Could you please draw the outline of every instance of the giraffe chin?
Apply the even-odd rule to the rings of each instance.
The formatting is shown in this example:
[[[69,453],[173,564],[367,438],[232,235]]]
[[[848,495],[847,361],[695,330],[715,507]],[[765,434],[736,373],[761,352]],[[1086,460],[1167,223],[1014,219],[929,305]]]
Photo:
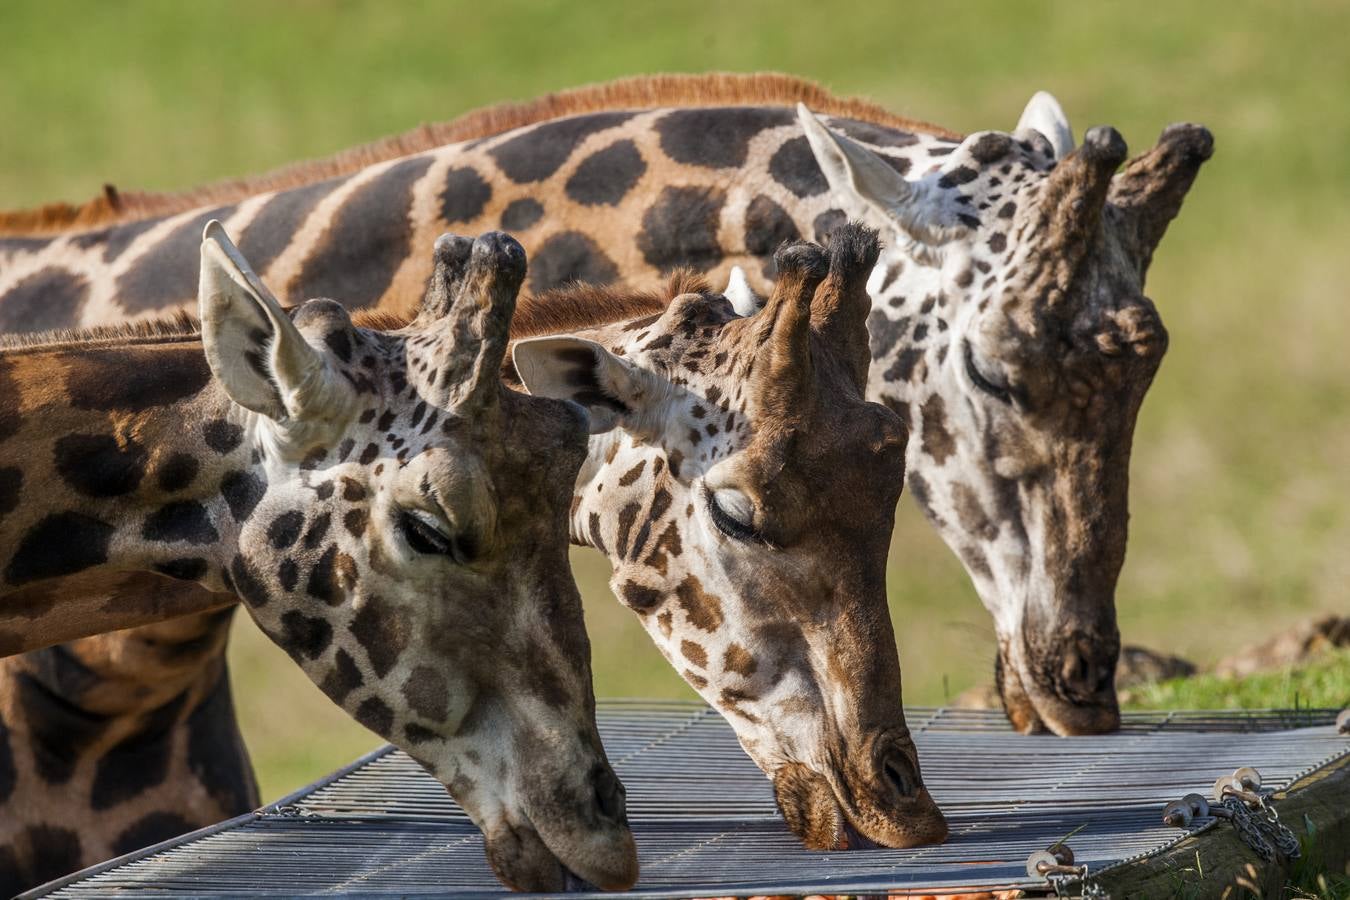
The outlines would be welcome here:
[[[550,850],[534,827],[527,823],[512,825],[504,822],[484,832],[487,860],[494,873],[502,883],[514,891],[532,893],[589,892],[627,889],[638,880],[637,855],[632,839],[625,826],[623,838],[600,842],[607,845],[600,854],[586,853],[584,848],[578,853],[569,854],[575,867],[587,873],[579,874]]]
[[[799,763],[789,763],[779,768],[773,778],[776,800],[787,824],[806,849],[830,851],[884,849],[901,849],[944,842],[949,832],[944,818],[925,789],[920,788],[915,796],[903,800],[907,815],[893,808],[888,811],[878,809],[870,810],[865,817],[877,820],[869,826],[856,824],[854,817],[837,798],[826,777]]]
[[[1068,662],[1055,658],[1048,664],[1027,663],[1025,651],[1020,659],[1008,642],[1001,643],[995,664],[995,681],[1003,707],[1014,729],[1023,734],[1051,733],[1060,736],[1107,734],[1118,730],[1121,723],[1119,704],[1114,685],[1114,669],[1119,645],[1117,637],[1113,645],[1108,638],[1091,644],[1085,641],[1061,641],[1058,648]],[[1089,653],[1101,656],[1101,660],[1084,663]],[[1085,678],[1077,673],[1084,671],[1088,673]]]

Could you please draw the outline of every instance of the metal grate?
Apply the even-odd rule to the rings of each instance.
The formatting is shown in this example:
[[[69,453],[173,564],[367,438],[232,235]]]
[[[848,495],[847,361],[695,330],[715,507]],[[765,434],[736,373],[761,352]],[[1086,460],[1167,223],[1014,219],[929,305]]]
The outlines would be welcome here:
[[[608,754],[628,790],[629,813],[640,851],[643,878],[633,895],[683,897],[737,894],[880,893],[935,888],[1036,886],[1024,873],[1027,855],[1082,827],[1069,843],[1092,871],[1168,848],[1186,834],[1160,823],[1161,806],[1245,764],[1259,767],[1266,785],[1280,787],[1350,752],[1350,742],[1333,728],[1334,710],[1127,714],[1120,734],[1069,739],[1012,734],[1000,712],[916,708],[906,712],[921,753],[925,781],[948,817],[953,835],[942,847],[845,853],[805,852],[777,815],[768,781],[741,751],[724,720],[702,704],[610,701],[600,705],[599,719]],[[502,891],[485,863],[481,838],[443,789],[402,753],[387,746],[277,804],[47,886],[51,896],[214,894],[270,895],[447,893],[481,895]]]

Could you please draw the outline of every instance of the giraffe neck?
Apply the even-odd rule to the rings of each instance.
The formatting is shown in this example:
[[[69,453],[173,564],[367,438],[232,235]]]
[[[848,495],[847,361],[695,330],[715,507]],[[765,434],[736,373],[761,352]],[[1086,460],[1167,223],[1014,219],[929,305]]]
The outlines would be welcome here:
[[[429,274],[429,261],[419,250],[447,230],[463,233],[500,228],[517,235],[531,257],[528,286],[535,293],[573,280],[655,287],[672,269],[692,266],[720,285],[734,265],[741,265],[761,291],[768,282],[772,252],[784,241],[799,238],[821,240],[843,221],[789,106],[730,106],[711,108],[613,108],[545,121],[372,164],[298,186],[85,231],[40,237],[0,237],[0,330],[25,331],[89,325],[157,314],[190,304],[195,296],[195,253],[203,224],[219,218],[283,303],[336,294],[347,304],[406,312]],[[954,146],[946,137],[849,120],[845,127],[903,171],[921,174]]]
[[[223,549],[237,531],[234,515],[263,492],[261,467],[242,440],[244,426],[225,394],[212,385],[200,344],[189,338],[136,345],[57,345],[0,353],[0,376],[6,383],[0,402],[0,473],[6,486],[7,510],[0,522],[0,645],[12,653],[230,604]],[[183,590],[181,581],[194,582],[202,589]]]
[[[0,692],[0,739],[12,778],[0,782],[0,890],[9,895],[67,872],[254,809],[259,801],[253,773],[235,719],[223,655],[233,609],[85,639],[0,660],[0,675],[8,689]]]

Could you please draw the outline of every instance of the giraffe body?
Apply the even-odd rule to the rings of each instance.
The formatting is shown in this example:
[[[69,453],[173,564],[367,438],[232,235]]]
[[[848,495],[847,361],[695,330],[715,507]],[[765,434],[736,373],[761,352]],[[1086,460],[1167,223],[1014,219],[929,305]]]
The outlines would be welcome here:
[[[485,832],[489,861],[505,883],[531,889],[560,889],[567,869],[600,886],[626,886],[636,879],[636,859],[624,812],[623,789],[609,768],[595,730],[588,643],[565,552],[570,484],[585,454],[584,418],[572,407],[507,391],[497,378],[525,259],[519,245],[501,235],[437,241],[437,268],[416,321],[394,332],[360,327],[335,302],[316,299],[286,314],[214,223],[201,244],[201,331],[188,321],[32,342],[0,350],[0,370],[8,381],[0,459],[18,500],[0,522],[0,628],[11,652],[242,601],[255,620],[333,700],[373,731],[403,747],[441,781]],[[166,778],[147,758],[91,739],[83,749],[102,754],[101,764],[142,765],[145,779]],[[3,827],[25,829],[9,846],[51,855],[51,834],[7,819]],[[94,778],[91,806],[114,805],[127,780]],[[38,782],[63,774],[38,764]]]
[[[0,771],[3,817],[0,827],[0,890],[8,895],[90,865],[236,815],[259,805],[257,786],[235,718],[223,651],[234,606],[222,610],[135,629],[50,647],[2,659],[7,690],[0,691]]]

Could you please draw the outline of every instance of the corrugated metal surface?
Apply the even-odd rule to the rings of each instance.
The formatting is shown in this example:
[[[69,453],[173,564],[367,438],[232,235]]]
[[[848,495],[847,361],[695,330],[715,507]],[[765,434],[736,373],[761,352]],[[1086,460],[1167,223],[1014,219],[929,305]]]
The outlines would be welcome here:
[[[922,709],[909,710],[926,782],[951,822],[952,837],[940,847],[836,853],[805,852],[780,822],[767,780],[740,750],[729,727],[712,710],[697,704],[611,701],[600,705],[600,726],[610,758],[626,786],[644,874],[634,895],[688,896],[807,893],[877,893],[959,886],[1026,886],[1025,857],[1079,828],[1070,845],[1091,870],[1164,849],[1185,835],[1160,823],[1162,804],[1193,790],[1207,793],[1216,778],[1242,765],[1256,765],[1269,786],[1282,786],[1350,751],[1350,740],[1334,733],[1334,711],[1132,714],[1119,734],[1069,739],[1012,734],[1001,713]],[[399,751],[387,747],[277,805],[63,884],[51,896],[202,894],[484,894],[502,891],[484,861],[480,836],[442,788]]]

